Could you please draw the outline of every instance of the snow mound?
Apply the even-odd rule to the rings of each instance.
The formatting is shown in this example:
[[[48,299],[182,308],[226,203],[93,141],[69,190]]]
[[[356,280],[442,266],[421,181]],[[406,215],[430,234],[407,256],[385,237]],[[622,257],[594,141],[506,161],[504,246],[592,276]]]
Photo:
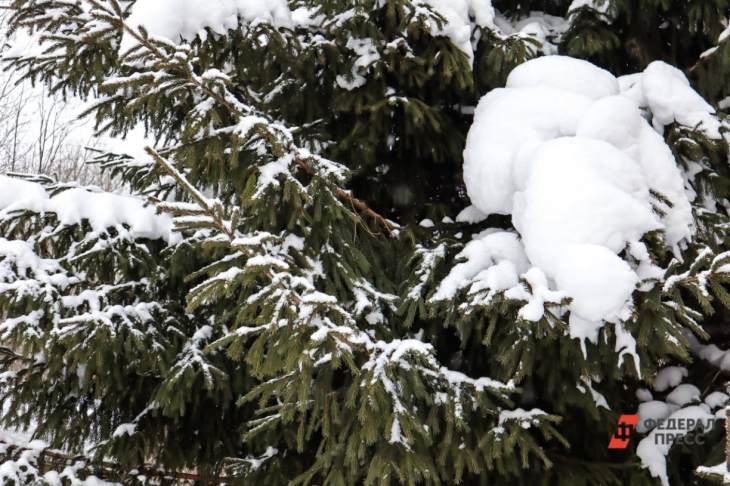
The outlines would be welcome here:
[[[588,62],[565,56],[545,56],[524,63],[518,66],[510,73],[506,84],[507,88],[544,87],[550,87],[584,95],[595,99],[620,93],[617,79],[611,73]]]
[[[474,206],[484,214],[511,214],[517,183],[525,178],[522,173],[518,178],[512,173],[518,171],[517,156],[526,153],[520,160],[529,160],[530,151],[550,139],[574,133],[577,123],[590,104],[590,99],[581,95],[551,88],[532,87],[527,89],[495,89],[482,98],[476,109],[474,123],[467,137],[467,145],[464,154],[464,178],[470,198]]]
[[[622,96],[629,98],[637,105],[648,110],[652,116],[652,123],[657,132],[661,133],[664,127],[675,122],[685,127],[698,129],[711,139],[720,139],[722,136],[720,132],[721,123],[715,115],[715,109],[708,103],[692,88],[688,79],[682,71],[661,61],[655,61],[650,64],[643,73],[634,74],[623,76],[618,79]]]
[[[238,27],[239,19],[249,23],[266,22],[275,26],[292,27],[291,13],[285,0],[210,0],[203,2],[196,0],[137,0],[132,7],[128,22],[134,29],[142,25],[153,37],[163,37],[174,42],[184,39],[190,39],[201,33],[207,27],[219,34]],[[131,36],[125,35],[121,44],[121,51],[123,52],[135,46],[136,42]]]
[[[644,73],[619,79],[588,62],[561,56],[547,56],[526,62],[511,71],[506,88],[492,91],[479,102],[464,154],[464,179],[472,205],[484,215],[499,214],[511,215],[530,265],[539,267],[556,287],[571,297],[571,336],[593,339],[603,322],[619,322],[630,316],[633,292],[651,264],[640,240],[647,232],[662,231],[667,244],[675,251],[694,234],[694,222],[683,175],[660,132],[666,125],[676,122],[690,127],[701,126],[710,136],[720,129],[711,107],[691,88],[682,73],[661,62],[652,63]],[[626,249],[638,263],[629,263],[620,256]],[[648,108],[653,118],[653,127],[646,119],[642,108]]]
[[[555,277],[558,288],[564,291],[573,299],[570,308],[574,314],[589,322],[599,322],[603,319],[614,320],[628,317],[625,313],[626,302],[630,298],[638,279],[636,275],[624,261],[605,248],[597,245],[577,245],[567,247],[559,254],[552,273]],[[571,319],[571,335],[576,335],[577,331],[573,329],[573,322]],[[593,343],[597,339],[592,338]]]

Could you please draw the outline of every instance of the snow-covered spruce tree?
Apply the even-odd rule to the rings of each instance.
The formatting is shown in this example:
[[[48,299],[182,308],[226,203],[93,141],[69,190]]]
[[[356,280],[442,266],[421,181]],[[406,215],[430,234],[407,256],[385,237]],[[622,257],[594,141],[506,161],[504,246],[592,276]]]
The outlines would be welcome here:
[[[130,484],[225,478],[233,484],[391,484],[395,483],[650,484],[690,478],[709,448],[654,447],[653,432],[623,453],[606,450],[619,414],[639,411],[643,418],[707,418],[728,396],[703,393],[723,385],[705,366],[722,364],[706,330],[727,315],[727,148],[722,117],[693,90],[683,73],[656,59],[684,68],[713,102],[726,95],[716,80],[724,78],[724,1],[577,1],[397,0],[327,1],[15,0],[12,26],[42,34],[42,52],[10,60],[12,67],[58,90],[90,98],[99,130],[122,135],[141,122],[158,142],[156,148],[99,158],[136,196],[117,196],[51,181],[2,179],[0,333],[4,426],[30,427],[53,447],[86,455],[61,473],[72,484],[90,473]],[[3,481],[54,483],[59,455],[1,447]],[[559,53],[586,58],[626,77],[618,78],[586,62],[563,57],[530,58]]]

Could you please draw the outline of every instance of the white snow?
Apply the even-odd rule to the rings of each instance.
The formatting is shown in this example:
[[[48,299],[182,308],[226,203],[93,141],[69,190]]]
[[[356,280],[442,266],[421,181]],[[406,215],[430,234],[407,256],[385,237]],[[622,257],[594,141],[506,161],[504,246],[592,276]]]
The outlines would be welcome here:
[[[715,409],[723,406],[730,400],[730,396],[727,394],[719,391],[715,391],[705,396],[704,403],[708,405],[711,409]]]
[[[582,118],[576,130],[576,135],[605,141],[618,148],[638,163],[639,169],[648,188],[660,194],[672,202],[671,206],[653,200],[653,205],[658,206],[665,215],[662,219],[667,243],[672,246],[683,240],[691,237],[694,224],[690,204],[684,189],[684,182],[670,149],[659,134],[646,123],[636,103],[623,96],[611,96],[598,101],[591,105]]]
[[[507,88],[544,87],[548,87],[579,94],[596,99],[620,93],[617,79],[610,73],[588,62],[565,56],[545,56],[520,64],[510,73],[506,84]]]
[[[718,38],[718,44],[719,44],[730,38],[730,25],[728,25],[721,33]]]
[[[623,363],[627,355],[632,357],[635,368],[639,377],[642,375],[641,370],[639,353],[636,352],[637,344],[636,340],[634,337],[622,322],[618,322],[614,324],[616,336],[615,351],[619,354],[618,359],[618,366],[620,367]]]
[[[648,432],[652,423],[655,425],[659,420],[666,419],[674,410],[666,402],[655,400],[640,403],[638,410],[639,419],[637,425],[637,431],[642,434]]]
[[[714,108],[692,89],[688,80],[684,73],[678,69],[660,61],[655,61],[648,66],[642,76],[642,91],[647,104],[654,118],[654,125],[658,127],[668,125],[676,121],[680,124],[689,127],[697,126],[710,137],[716,139],[720,138],[720,122],[713,116],[715,112]]]
[[[462,210],[456,217],[456,221],[460,223],[468,223],[475,224],[481,222],[485,220],[487,216],[473,205],[470,205]]]
[[[336,77],[336,82],[342,89],[352,90],[365,85],[367,80],[364,74],[369,70],[370,66],[380,60],[380,55],[376,46],[372,39],[368,38],[357,39],[351,38],[347,41],[346,47],[354,52],[357,57],[354,62],[349,76],[340,75]]]
[[[33,484],[41,484],[56,485],[67,484],[75,486],[120,486],[122,484],[103,480],[93,475],[80,474],[80,470],[85,465],[80,460],[64,467],[60,472],[55,470],[45,471],[41,468],[42,452],[49,448],[45,442],[38,440],[31,440],[23,434],[19,434],[0,429],[0,455],[8,455],[7,459],[0,464],[0,484],[14,484],[18,485]]]
[[[660,392],[666,391],[667,389],[675,387],[679,385],[684,377],[688,376],[688,371],[686,368],[677,366],[671,366],[664,368],[658,372],[654,380],[653,387],[655,391]]]
[[[112,436],[114,437],[118,437],[126,435],[133,435],[136,430],[136,424],[132,423],[126,423],[122,424],[116,428]]]
[[[714,344],[703,344],[693,335],[687,335],[691,351],[696,355],[702,359],[725,371],[730,370],[730,352],[720,348]]]
[[[426,4],[446,20],[440,24],[433,21],[430,26],[433,35],[448,37],[452,43],[465,53],[471,62],[474,57],[474,50],[472,42],[472,35],[476,27],[494,28],[495,11],[490,0],[421,0],[413,3],[417,4]]]
[[[609,15],[611,8],[611,0],[574,0],[571,4],[568,9],[568,13],[570,14],[582,8],[588,8],[597,12],[605,16]]]
[[[669,393],[666,398],[667,402],[672,403],[679,406],[683,406],[691,402],[699,401],[701,395],[700,390],[694,385],[686,383],[678,385],[671,393]]]
[[[662,226],[651,212],[648,189],[644,184],[639,170],[626,155],[605,142],[574,137],[557,139],[544,143],[533,156],[525,186],[514,197],[513,223],[522,236],[526,253],[532,263],[540,267],[572,298],[571,310],[587,321],[612,320],[624,314],[638,278],[629,265],[616,255],[630,242],[637,240],[645,233]]]
[[[580,382],[576,384],[576,388],[582,393],[586,393],[587,390],[590,393],[596,407],[596,408],[601,407],[607,410],[611,410],[611,409],[604,395],[599,392],[593,387],[594,381],[593,379],[587,376],[583,376]]]
[[[467,244],[457,257],[467,260],[453,267],[448,276],[444,278],[431,300],[435,301],[451,299],[459,289],[471,284],[475,286],[472,291],[488,288],[496,291],[505,290],[517,285],[520,274],[526,271],[529,267],[523,248],[516,234],[511,232],[497,231],[479,235]]]
[[[40,258],[35,252],[32,243],[21,240],[8,240],[0,238],[0,279],[0,286],[0,294],[12,290],[19,291],[22,286],[32,286],[41,283],[64,288],[76,281],[64,272],[63,268],[57,260]],[[0,331],[6,329],[12,319],[5,318],[0,324]],[[33,279],[27,281],[17,280],[17,275],[28,275],[33,274]],[[30,315],[37,314],[39,319],[43,314],[42,310],[35,310]]]
[[[677,252],[681,243],[692,237],[695,227],[682,173],[658,130],[675,120],[687,125],[699,118],[707,125],[716,121],[707,105],[688,85],[680,82],[673,67],[655,62],[642,74],[620,79],[585,61],[559,56],[546,56],[520,64],[509,76],[506,88],[491,91],[479,102],[464,154],[464,180],[473,206],[486,216],[492,214],[511,215],[530,264],[543,270],[548,285],[571,296],[571,336],[593,340],[604,322],[619,322],[629,317],[633,305],[632,294],[642,278],[659,275],[640,240],[649,231],[661,231],[671,249]],[[673,100],[695,115],[691,118],[674,113]],[[640,107],[654,109],[654,127],[647,122]],[[626,249],[637,262],[631,263],[619,256]],[[624,339],[622,346],[631,354],[632,340]]]
[[[528,89],[494,89],[482,98],[477,107],[473,125],[469,132],[464,157],[464,178],[471,203],[484,214],[511,214],[513,205],[513,198],[517,185],[524,177],[519,162],[524,159],[528,161],[532,151],[548,140],[561,136],[573,134],[580,118],[591,103],[590,99],[582,95],[545,87],[533,87]]]
[[[425,218],[427,219],[423,219],[418,225],[424,228],[432,228],[436,225],[435,224],[431,219]]]
[[[174,42],[184,39],[188,40],[200,34],[207,27],[217,33],[224,33],[228,30],[237,28],[240,20],[248,23],[266,22],[275,26],[292,27],[291,13],[285,0],[210,0],[203,2],[196,0],[139,0],[133,4],[128,22],[134,29],[142,25],[153,37],[162,37]],[[131,36],[125,35],[119,49],[123,52],[135,46],[136,42]]]
[[[509,289],[505,293],[506,298],[518,300],[525,300],[526,304],[519,310],[519,317],[528,321],[536,322],[543,318],[545,304],[557,304],[563,301],[567,296],[563,293],[550,290],[548,281],[544,272],[539,267],[532,267],[522,277],[529,286],[529,292],[521,285],[517,285]]]
[[[645,388],[641,388],[636,391],[636,396],[639,401],[644,402],[653,400],[653,396],[650,390],[649,390]]]
[[[39,184],[23,180],[0,175],[0,209],[3,209],[13,204],[23,205],[27,204],[31,204],[35,201],[42,201],[49,198],[44,188]]]
[[[696,472],[701,475],[705,475],[713,477],[717,480],[722,481],[721,485],[722,484],[730,484],[730,471],[728,473],[727,462],[723,462],[712,467],[705,466],[701,466],[696,469]]]
[[[93,192],[80,188],[71,188],[52,196],[39,184],[0,175],[0,214],[7,214],[14,211],[27,210],[39,213],[55,213],[62,225],[72,225],[87,221],[95,232],[102,232],[111,227],[129,226],[129,231],[134,237],[156,239],[163,239],[168,242],[179,241],[180,235],[174,232],[171,218],[166,215],[158,215],[152,206],[145,205],[144,200],[131,196],[126,196],[103,192]]]
[[[605,247],[597,245],[572,245],[555,254],[556,260],[550,266],[558,288],[564,291],[573,299],[570,308],[573,313],[586,320],[595,322],[604,319],[608,320],[624,316],[627,302],[636,286],[637,278],[628,265]]]
[[[523,17],[510,18],[497,12],[494,22],[498,28],[492,33],[500,38],[528,39],[539,42],[540,47],[535,48],[532,43],[525,43],[525,48],[536,53],[540,51],[546,55],[552,55],[557,53],[560,38],[571,25],[565,17],[552,15],[539,11],[531,11]]]
[[[504,410],[500,412],[498,420],[499,427],[508,422],[517,422],[522,428],[527,429],[531,427],[538,419],[547,415],[545,411],[538,409],[525,410],[520,408],[513,410]]]

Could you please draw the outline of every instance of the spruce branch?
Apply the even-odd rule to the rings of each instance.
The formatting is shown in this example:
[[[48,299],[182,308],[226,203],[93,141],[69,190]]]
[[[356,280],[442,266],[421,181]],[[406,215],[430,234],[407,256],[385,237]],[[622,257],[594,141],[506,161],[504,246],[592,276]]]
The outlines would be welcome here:
[[[128,24],[123,16],[123,10],[116,0],[108,0],[113,7],[106,7],[98,0],[86,0],[91,4],[105,13],[100,18],[116,26],[123,32],[129,35],[161,62],[171,61],[173,57],[166,54],[145,36]],[[227,97],[208,86],[201,77],[196,75],[188,63],[180,63],[185,81],[224,108],[235,117],[241,118],[252,115],[250,108],[242,106],[230,92]],[[336,196],[342,201],[374,221],[385,231],[387,235],[392,236],[397,228],[395,224],[371,208],[362,200],[354,196],[348,191],[334,184],[330,181],[325,181],[327,185],[334,186],[333,190]],[[273,155],[280,158],[286,154],[288,149],[263,123],[257,123],[254,128],[270,145]],[[312,162],[294,150],[295,155],[292,160],[303,172],[312,177],[317,177],[317,171],[312,167]],[[127,54],[135,49],[131,49]]]
[[[301,277],[289,275],[287,269],[276,271],[271,267],[265,267],[262,272],[271,283],[268,287],[276,287],[284,291],[277,306],[291,305],[293,314],[288,317],[290,326],[302,326],[309,329],[307,339],[323,350],[321,343],[328,337],[333,340],[334,347],[345,356],[357,355],[359,368],[354,363],[353,374],[363,374],[365,382],[382,384],[393,407],[395,417],[401,417],[408,408],[399,392],[388,384],[403,378],[398,374],[416,370],[429,385],[450,395],[458,408],[463,406],[462,401],[478,401],[477,395],[487,390],[508,402],[504,393],[514,390],[514,383],[505,384],[485,377],[474,379],[442,366],[436,359],[432,346],[417,339],[395,339],[388,341],[380,340],[359,328],[353,318],[344,311],[335,298],[319,291],[313,286],[305,286],[302,292],[298,287]],[[214,203],[201,194],[174,165],[148,146],[146,150],[159,166],[188,192],[216,229],[223,233],[230,246],[251,259],[263,256],[252,247],[248,248],[236,243],[246,238],[236,233],[236,226],[223,218]],[[229,345],[231,341],[240,338],[244,339],[253,334],[269,334],[278,332],[281,328],[278,318],[263,326],[239,328],[232,334],[208,345],[210,350]],[[279,392],[279,401],[286,394],[273,379],[256,387],[243,398],[243,402],[265,399]],[[278,407],[294,409],[305,405],[299,397],[288,397]],[[216,281],[216,276],[192,289],[190,295],[204,293],[206,284]],[[285,382],[290,382],[296,378],[288,371],[281,379]],[[305,362],[314,355],[305,352],[299,359]],[[312,364],[317,366],[330,361],[331,357],[323,361],[319,360]],[[258,300],[265,299],[262,292],[255,294]],[[280,412],[274,415],[280,419],[286,414]],[[299,365],[296,369],[305,370],[306,366]],[[174,214],[175,208],[171,205],[170,209]],[[224,270],[224,279],[229,278]],[[341,319],[341,323],[334,322]]]
[[[216,205],[202,194],[197,188],[188,181],[186,177],[182,174],[169,162],[151,147],[146,147],[145,151],[152,157],[162,170],[175,180],[194,200],[206,213],[212,220],[217,228],[227,236],[230,241],[234,240],[233,228],[223,220],[219,212],[215,210]]]
[[[4,365],[11,363],[20,362],[31,365],[35,363],[35,360],[25,357],[17,353],[13,350],[9,348],[4,346],[0,346],[0,362]]]
[[[715,46],[708,50],[702,53],[695,63],[689,67],[688,72],[690,73],[694,73],[701,67],[708,64],[714,60],[718,52],[723,48],[730,38],[730,35],[721,41]]]
[[[215,210],[215,204],[207,198],[179,171],[167,160],[163,157],[151,147],[146,147],[145,150],[155,161],[162,169],[166,173],[174,179],[195,201],[198,205],[212,221],[217,229],[225,235],[231,245],[235,244],[236,237],[235,230],[229,223],[222,218],[219,212]],[[294,301],[295,306],[301,304],[301,299],[295,294],[290,294]],[[275,277],[273,270],[267,269],[267,276],[273,280]]]

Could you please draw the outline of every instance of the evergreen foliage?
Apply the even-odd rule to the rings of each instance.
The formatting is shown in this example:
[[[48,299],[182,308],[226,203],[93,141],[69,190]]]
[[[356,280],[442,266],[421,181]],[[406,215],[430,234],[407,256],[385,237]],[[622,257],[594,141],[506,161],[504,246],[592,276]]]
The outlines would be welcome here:
[[[463,260],[469,238],[491,228],[511,229],[509,217],[495,215],[474,224],[451,219],[468,204],[461,171],[466,136],[479,98],[504,83],[511,69],[534,57],[558,52],[592,61],[616,74],[636,73],[658,58],[689,72],[697,90],[719,105],[729,93],[730,51],[722,34],[730,7],[728,0],[627,0],[559,1],[493,0],[500,22],[481,18],[473,6],[469,40],[457,46],[436,0],[291,0],[288,6],[297,22],[251,21],[241,14],[235,29],[208,27],[191,38],[165,39],[130,21],[136,3],[113,0],[13,0],[11,27],[41,34],[41,52],[8,59],[8,66],[55,90],[92,100],[85,115],[94,118],[99,132],[122,136],[141,123],[158,144],[129,154],[104,154],[95,161],[135,195],[117,196],[44,178],[2,179],[0,186],[36,193],[43,203],[24,197],[0,207],[0,398],[7,409],[0,418],[3,427],[30,428],[53,448],[87,456],[65,481],[78,485],[88,473],[126,484],[175,484],[192,471],[197,484],[393,484],[656,484],[630,449],[620,454],[606,448],[620,414],[637,410],[637,393],[667,364],[689,365],[691,381],[707,391],[722,388],[716,374],[692,354],[698,340],[728,347],[712,330],[730,314],[729,174],[727,140],[711,138],[697,128],[674,123],[663,133],[696,196],[692,207],[699,231],[676,255],[657,230],[640,242],[662,274],[640,283],[630,318],[604,326],[595,344],[572,338],[565,308],[570,298],[523,277],[519,292],[496,292],[474,281],[444,299],[438,287]],[[722,441],[717,436],[704,447],[673,449],[670,478],[682,485]],[[80,207],[93,207],[102,196],[149,204],[144,226],[138,213],[81,211],[72,218],[58,207],[71,194]],[[34,452],[27,451],[23,476],[0,475],[8,484],[53,484]],[[525,319],[521,309],[538,301],[544,313],[538,322]],[[530,17],[541,25],[540,36],[523,30]],[[492,7],[488,0],[457,2]],[[425,217],[442,223],[417,225]]]

